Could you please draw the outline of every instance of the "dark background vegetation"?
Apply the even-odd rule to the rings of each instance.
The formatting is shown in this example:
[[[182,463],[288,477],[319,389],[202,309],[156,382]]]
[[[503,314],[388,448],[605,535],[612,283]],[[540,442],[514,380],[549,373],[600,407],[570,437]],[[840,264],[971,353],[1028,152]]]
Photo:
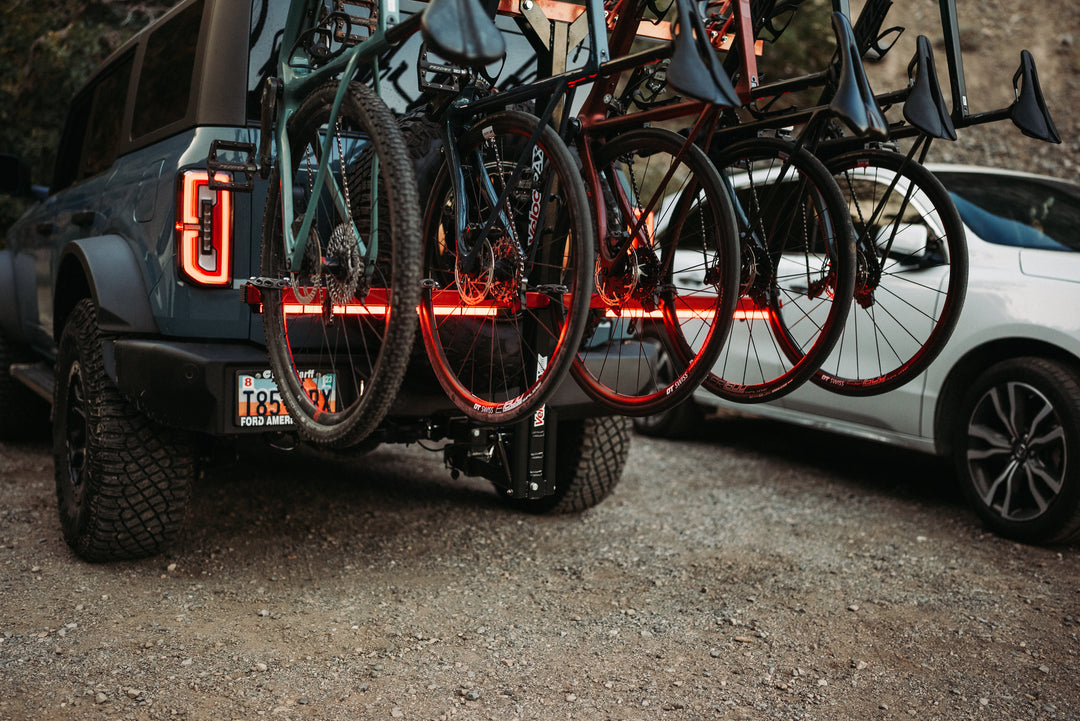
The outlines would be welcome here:
[[[972,112],[1001,107],[1011,102],[1011,81],[1021,46],[1031,48],[1038,62],[1043,88],[1065,143],[1054,146],[1025,139],[1006,122],[965,130],[956,144],[938,143],[929,159],[970,162],[1076,177],[1080,150],[1077,114],[1070,112],[1080,92],[1080,4],[1072,0],[1045,0],[1024,6],[1008,0],[957,0]],[[0,0],[0,153],[15,153],[28,162],[33,184],[50,184],[55,149],[69,99],[100,63],[133,34],[174,5],[176,0]],[[768,45],[761,64],[764,83],[824,68],[833,49],[829,20],[830,0],[805,0],[796,19],[776,45]],[[937,0],[897,0],[885,25],[903,25],[908,29],[883,65],[867,67],[875,90],[898,89],[906,80],[906,66],[918,34],[927,34],[935,42],[940,80],[948,93]],[[26,203],[0,196],[0,234],[21,211]],[[857,14],[864,0],[851,0],[852,15]]]
[[[32,183],[46,186],[50,182],[58,137],[65,118],[67,103],[78,88],[111,52],[154,18],[159,16],[175,3],[168,0],[161,2],[132,2],[128,0],[0,0],[0,151],[19,155],[30,164]],[[0,227],[6,228],[19,208],[6,196],[0,211]]]

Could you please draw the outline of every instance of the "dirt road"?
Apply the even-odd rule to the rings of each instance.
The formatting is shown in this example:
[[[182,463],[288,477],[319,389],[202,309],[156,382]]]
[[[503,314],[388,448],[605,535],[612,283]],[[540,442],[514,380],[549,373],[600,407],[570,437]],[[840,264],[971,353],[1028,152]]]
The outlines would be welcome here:
[[[46,443],[0,444],[0,718],[7,719],[703,719],[1080,719],[1080,555],[1075,548],[1044,549],[1016,545],[983,532],[939,468],[928,459],[754,420],[712,421],[703,440],[674,443],[635,438],[627,472],[611,498],[583,516],[534,518],[505,510],[483,482],[449,480],[437,454],[396,445],[350,462],[249,453],[198,482],[186,534],[170,554],[141,562],[94,566],[74,559],[61,539],[52,492],[52,464]]]

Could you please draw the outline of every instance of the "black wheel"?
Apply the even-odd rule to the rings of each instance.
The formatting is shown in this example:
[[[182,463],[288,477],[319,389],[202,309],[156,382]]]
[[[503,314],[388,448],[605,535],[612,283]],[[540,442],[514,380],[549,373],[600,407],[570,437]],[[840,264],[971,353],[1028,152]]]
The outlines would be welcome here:
[[[924,167],[896,152],[871,148],[841,155],[826,161],[845,198],[855,232],[859,268],[851,307],[841,339],[813,379],[821,387],[844,395],[866,396],[893,390],[921,373],[938,355],[950,337],[961,310],[967,286],[968,256],[964,227],[950,196],[937,178]]]
[[[814,374],[841,335],[851,302],[856,269],[854,239],[843,199],[830,173],[812,154],[779,138],[757,138],[719,149],[712,157],[734,192],[742,242],[739,300],[734,327],[722,354],[703,386],[728,401],[747,403],[774,400],[794,390]]]
[[[105,372],[96,308],[89,299],[77,304],[63,329],[57,358],[53,429],[53,448],[59,513],[64,539],[79,557],[94,562],[141,558],[157,554],[175,538],[182,525],[191,485],[196,471],[195,450],[187,434],[157,426],[124,400]]]
[[[326,127],[337,85],[327,85],[313,92],[290,119],[288,129],[294,164],[292,168],[292,217],[284,220],[297,234],[306,208],[317,208],[299,272],[289,272],[282,234],[281,168],[276,169],[268,196],[263,231],[262,273],[272,287],[262,288],[267,346],[271,365],[284,402],[300,435],[314,442],[342,446],[360,442],[379,425],[394,400],[406,370],[415,332],[415,310],[419,300],[419,203],[408,155],[392,113],[368,87],[354,83],[346,93],[335,128]],[[349,215],[339,212],[329,189],[313,197],[313,182],[322,154],[322,140],[329,132],[330,142],[325,164],[348,206]],[[354,224],[369,254],[365,256],[351,230]],[[378,167],[378,183],[372,183],[373,168]]]
[[[435,177],[424,223],[424,293],[420,308],[420,326],[429,360],[443,390],[456,407],[468,417],[482,423],[512,423],[533,413],[566,376],[584,328],[591,287],[592,229],[585,193],[575,162],[555,130],[545,127],[534,150],[526,148],[538,121],[524,112],[508,111],[478,121],[459,140],[459,150],[466,181],[465,242],[473,257],[458,252],[456,241],[458,204],[453,196],[449,167],[443,163]],[[494,204],[520,163],[524,166],[503,207],[493,214]],[[475,239],[494,215],[487,238]]]
[[[598,241],[607,249],[598,254],[594,276],[595,296],[588,329],[572,371],[582,389],[606,408],[626,415],[641,416],[661,413],[688,398],[708,374],[728,335],[737,299],[738,239],[731,199],[712,164],[698,146],[683,147],[687,139],[663,129],[641,129],[618,135],[597,149],[593,160],[604,188],[607,237]],[[647,335],[661,338],[669,353],[661,359],[655,343],[642,342]]]
[[[955,468],[966,496],[985,523],[998,534],[1017,540],[1032,543],[1065,543],[1080,538],[1080,374],[1076,369],[1054,360],[1030,357],[1010,359],[996,364],[977,377],[964,395],[955,418],[953,450]]]
[[[629,450],[631,438],[631,420],[622,416],[603,416],[574,420],[559,420],[557,427],[556,491],[553,495],[531,500],[513,499],[500,492],[500,497],[511,507],[530,513],[578,513],[595,506],[610,494],[621,478]]]
[[[48,404],[10,374],[12,363],[28,362],[33,359],[33,355],[17,344],[11,343],[0,331],[0,440],[32,437],[36,431],[48,429]]]

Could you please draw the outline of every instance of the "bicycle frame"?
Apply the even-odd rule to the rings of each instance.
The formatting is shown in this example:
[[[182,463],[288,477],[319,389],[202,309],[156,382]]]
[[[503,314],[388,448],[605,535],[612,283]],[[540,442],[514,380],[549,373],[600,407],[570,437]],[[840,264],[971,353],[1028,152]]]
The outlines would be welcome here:
[[[532,33],[536,42],[548,51],[548,67],[565,69],[566,52],[589,33],[591,54],[582,68],[545,78],[525,88],[507,90],[493,97],[493,102],[508,104],[536,97],[536,87],[553,93],[541,120],[547,121],[563,98],[581,84],[596,81],[571,127],[569,118],[562,118],[561,130],[564,137],[570,137],[581,154],[583,171],[593,206],[600,266],[610,268],[622,259],[630,248],[651,248],[651,240],[643,234],[650,217],[661,201],[658,190],[641,211],[635,210],[615,177],[606,180],[623,217],[637,217],[627,234],[616,245],[609,242],[603,180],[593,162],[593,145],[611,135],[658,121],[692,116],[696,118],[681,153],[701,137],[710,137],[724,108],[699,101],[688,101],[661,108],[608,116],[612,97],[622,72],[659,61],[671,55],[673,34],[669,22],[642,20],[645,0],[622,0],[606,13],[602,0],[589,0],[584,7],[554,0],[536,0],[518,5],[511,0],[501,0],[500,13],[518,17],[523,31]],[[725,31],[724,46],[738,53],[756,79],[756,42],[743,43]],[[638,36],[668,42],[630,55],[633,43]],[[744,18],[749,18],[749,0],[738,0]],[[657,187],[662,188],[676,168],[672,166]],[[768,240],[756,239],[766,248]],[[739,32],[745,32],[747,26],[740,25]]]
[[[339,50],[336,55],[321,65],[301,49],[301,41],[305,33],[315,32],[314,16],[323,7],[320,0],[290,3],[282,39],[277,76],[281,81],[281,97],[273,132],[279,167],[291,169],[293,160],[287,129],[289,120],[313,88],[335,77],[341,77],[328,122],[329,128],[335,126],[349,83],[356,75],[362,64],[369,63],[373,66],[373,78],[378,92],[378,58],[394,43],[419,28],[419,17],[415,16],[405,23],[399,23],[397,0],[379,0],[376,24],[368,38]],[[312,184],[313,194],[327,188],[343,221],[349,223],[360,248],[360,254],[367,262],[378,252],[378,213],[373,211],[372,231],[368,239],[361,238],[344,200],[344,193],[330,174],[325,163],[320,163]],[[283,241],[289,268],[294,272],[300,269],[317,207],[313,203],[305,212],[300,226],[294,234],[292,223],[282,222]],[[293,218],[293,180],[289,172],[281,172],[278,179],[281,184],[282,218]],[[328,132],[322,141],[321,157],[327,158],[334,138],[332,132]],[[372,192],[377,194],[378,163],[376,158],[372,170]],[[371,264],[365,262],[365,273],[372,273]],[[378,209],[377,196],[372,208]],[[264,131],[268,125],[265,118],[263,125]]]

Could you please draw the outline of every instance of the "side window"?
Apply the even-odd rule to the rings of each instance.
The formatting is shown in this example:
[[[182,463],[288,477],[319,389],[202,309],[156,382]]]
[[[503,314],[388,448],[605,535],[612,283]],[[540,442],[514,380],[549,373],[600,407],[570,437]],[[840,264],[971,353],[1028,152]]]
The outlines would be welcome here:
[[[199,0],[189,6],[153,32],[148,39],[139,79],[131,132],[133,140],[187,117],[192,86],[192,80],[204,4],[203,0]]]
[[[981,238],[995,244],[1054,250],[1080,250],[1080,243],[1076,236],[1076,228],[1080,226],[1080,191],[1069,192],[1065,186],[1013,177],[996,177],[988,174],[968,176],[958,174],[938,173],[939,177],[953,195],[958,210],[965,223]]]
[[[130,51],[125,57],[115,63],[99,78],[94,87],[87,128],[77,179],[88,177],[108,169],[114,160],[121,140],[121,128],[134,54]]]
[[[59,145],[50,192],[56,192],[65,188],[72,184],[78,176],[79,164],[85,140],[90,107],[93,97],[90,91],[86,90],[76,96],[69,108]]]

